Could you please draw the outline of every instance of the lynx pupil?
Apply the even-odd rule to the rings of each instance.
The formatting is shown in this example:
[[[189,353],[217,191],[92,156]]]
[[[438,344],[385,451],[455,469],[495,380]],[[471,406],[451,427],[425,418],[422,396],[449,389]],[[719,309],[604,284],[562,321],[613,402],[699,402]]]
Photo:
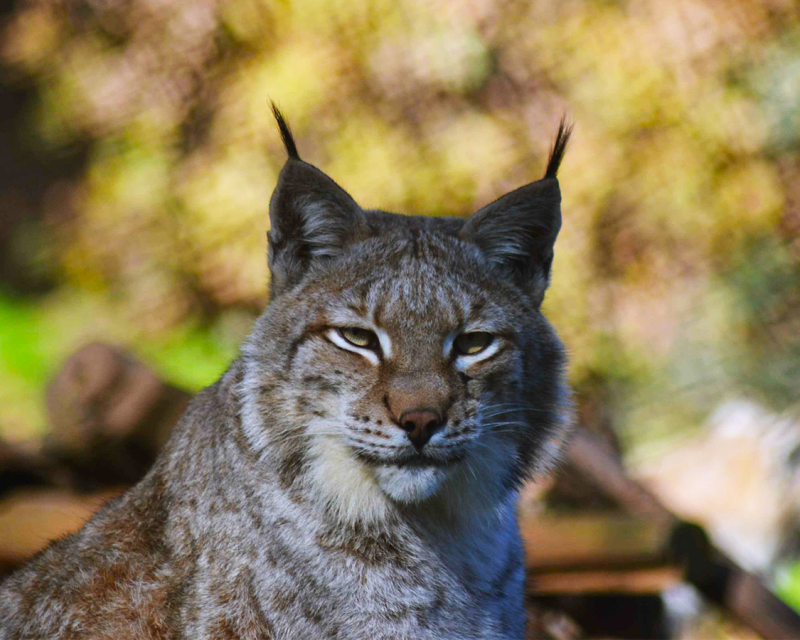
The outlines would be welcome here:
[[[458,355],[474,355],[482,351],[492,343],[492,335],[486,332],[471,332],[460,334],[454,341],[455,350]]]
[[[338,329],[340,334],[347,342],[357,347],[373,349],[377,343],[377,338],[375,334],[368,330],[354,327]]]

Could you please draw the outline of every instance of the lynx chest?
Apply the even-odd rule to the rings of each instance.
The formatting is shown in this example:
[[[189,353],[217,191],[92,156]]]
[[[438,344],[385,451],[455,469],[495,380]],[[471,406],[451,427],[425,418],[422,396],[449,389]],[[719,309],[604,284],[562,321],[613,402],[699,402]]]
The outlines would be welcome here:
[[[522,638],[524,573],[521,549],[513,518],[492,530],[478,531],[471,537],[443,535],[438,539],[405,527],[397,532],[372,533],[356,528],[333,528],[320,522],[299,524],[290,514],[275,518],[262,539],[231,537],[232,521],[220,526],[217,544],[207,546],[216,552],[201,555],[189,602],[204,602],[203,611],[192,605],[185,608],[185,627],[192,630],[192,637],[214,637],[222,616],[238,637],[255,638],[417,638]]]

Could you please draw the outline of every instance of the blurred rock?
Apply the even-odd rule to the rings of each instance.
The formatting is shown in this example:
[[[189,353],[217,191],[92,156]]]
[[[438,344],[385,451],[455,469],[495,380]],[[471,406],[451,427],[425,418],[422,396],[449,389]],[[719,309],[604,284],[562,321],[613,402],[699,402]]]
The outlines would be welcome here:
[[[748,569],[762,573],[768,572],[778,558],[793,549],[796,553],[800,534],[800,421],[789,415],[778,415],[749,400],[739,399],[726,402],[713,411],[703,432],[684,440],[656,460],[651,460],[637,469],[636,475],[656,493],[672,510],[685,519],[703,524],[718,545]]]
[[[47,406],[51,429],[45,441],[45,451],[55,459],[63,462],[76,471],[81,481],[89,486],[134,483],[146,473],[191,398],[191,394],[161,381],[149,368],[120,349],[96,342],[84,347],[71,356],[47,389]]]

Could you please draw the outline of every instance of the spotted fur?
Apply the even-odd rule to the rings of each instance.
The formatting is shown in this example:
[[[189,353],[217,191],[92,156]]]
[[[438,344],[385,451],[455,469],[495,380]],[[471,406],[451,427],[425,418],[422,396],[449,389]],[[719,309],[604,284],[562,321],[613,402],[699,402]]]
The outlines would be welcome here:
[[[285,120],[276,113],[289,156],[272,199],[269,259],[272,272],[271,301],[224,377],[195,398],[148,476],[127,494],[107,505],[75,535],[56,542],[0,585],[0,638],[235,638],[506,639],[523,637],[524,564],[514,508],[518,487],[531,473],[546,473],[556,460],[569,427],[569,406],[563,346],[539,309],[549,277],[553,243],[560,226],[560,193],[555,175],[570,132],[562,124],[545,178],[499,199],[466,220],[409,216],[364,210],[325,174],[300,159]],[[420,454],[411,444],[397,417],[406,408],[423,408],[443,418]],[[468,356],[454,352],[454,339],[463,331],[484,331],[494,336],[489,348]],[[377,341],[366,350],[335,336],[342,326],[373,330]]]

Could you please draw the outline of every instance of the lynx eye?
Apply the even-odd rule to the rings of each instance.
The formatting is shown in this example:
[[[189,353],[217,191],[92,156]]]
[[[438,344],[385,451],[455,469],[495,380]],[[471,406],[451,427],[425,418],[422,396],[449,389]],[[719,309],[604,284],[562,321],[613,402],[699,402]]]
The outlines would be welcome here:
[[[375,333],[365,329],[354,327],[340,328],[337,330],[340,336],[349,343],[357,347],[371,349],[375,349],[378,344],[378,339]]]
[[[457,355],[474,355],[479,353],[488,347],[492,343],[493,339],[492,334],[485,332],[470,332],[461,334],[453,340],[454,349]]]

